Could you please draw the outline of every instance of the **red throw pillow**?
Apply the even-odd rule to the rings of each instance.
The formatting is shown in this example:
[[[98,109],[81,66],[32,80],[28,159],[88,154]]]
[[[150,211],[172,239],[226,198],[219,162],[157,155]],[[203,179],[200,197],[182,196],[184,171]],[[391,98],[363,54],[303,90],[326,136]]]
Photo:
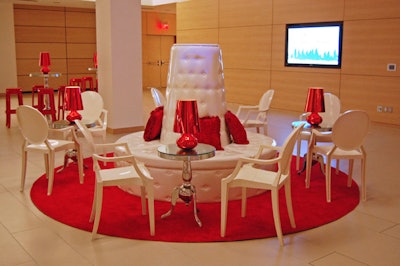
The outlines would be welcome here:
[[[152,111],[146,125],[143,137],[145,141],[149,141],[154,140],[160,138],[161,130],[162,126],[163,112],[163,106],[159,106],[161,107],[158,107]]]
[[[249,144],[249,142],[247,138],[247,134],[242,124],[236,115],[229,111],[227,111],[224,116],[229,132],[233,139],[233,142],[239,144]]]
[[[221,147],[220,128],[220,120],[218,116],[211,117],[207,116],[199,119],[200,132],[195,136],[198,138],[198,143],[203,143],[208,144],[213,146],[218,150],[223,150],[222,145]]]

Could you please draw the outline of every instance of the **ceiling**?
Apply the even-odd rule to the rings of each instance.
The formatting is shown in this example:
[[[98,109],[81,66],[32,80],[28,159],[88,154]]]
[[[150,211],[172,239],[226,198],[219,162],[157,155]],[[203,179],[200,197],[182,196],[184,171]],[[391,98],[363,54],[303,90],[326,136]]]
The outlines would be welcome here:
[[[66,7],[89,8],[95,8],[95,1],[85,0],[0,0],[0,3],[10,3],[19,4],[34,5],[53,6]],[[142,11],[154,11],[166,13],[176,13],[176,3],[161,5],[153,6],[142,6]]]

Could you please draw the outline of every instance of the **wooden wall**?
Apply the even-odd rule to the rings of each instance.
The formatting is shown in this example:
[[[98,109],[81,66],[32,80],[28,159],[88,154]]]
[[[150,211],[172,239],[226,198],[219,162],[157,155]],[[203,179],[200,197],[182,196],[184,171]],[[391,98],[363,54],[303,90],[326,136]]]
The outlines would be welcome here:
[[[263,92],[270,88],[276,90],[271,108],[303,112],[308,86],[320,86],[340,97],[343,111],[351,109],[362,109],[368,112],[372,121],[396,125],[400,125],[400,0],[327,0],[323,1],[313,0],[192,0],[177,4],[177,43],[217,43],[221,45],[225,72],[226,95],[228,101],[245,104],[256,104]],[[289,67],[284,67],[285,25],[289,23],[318,22],[324,21],[344,21],[342,68],[336,69]],[[377,105],[389,106],[393,107],[393,113],[377,113]],[[386,71],[388,62],[397,64],[398,71],[390,72]]]
[[[38,84],[43,84],[43,78],[37,77],[29,77],[29,73],[40,72],[40,68],[38,65],[40,52],[45,51],[50,53],[51,60],[50,73],[61,73],[61,77],[49,79],[49,86],[55,88],[61,85],[67,85],[70,78],[86,76],[91,76],[95,78],[96,73],[87,69],[93,66],[93,56],[96,50],[96,22],[94,9],[86,9],[55,7],[32,6],[26,5],[14,5],[14,14],[16,51],[18,86],[23,88],[24,91],[30,91],[33,85]]]

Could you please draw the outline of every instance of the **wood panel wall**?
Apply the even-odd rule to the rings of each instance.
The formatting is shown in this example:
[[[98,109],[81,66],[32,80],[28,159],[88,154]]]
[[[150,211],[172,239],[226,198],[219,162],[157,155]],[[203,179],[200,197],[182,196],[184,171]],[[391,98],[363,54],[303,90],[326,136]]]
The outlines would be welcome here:
[[[362,109],[368,112],[372,121],[396,125],[400,124],[400,0],[328,0],[324,1],[314,0],[192,0],[177,4],[177,43],[217,43],[221,45],[224,63],[227,101],[245,104],[257,104],[260,96],[269,88],[275,88],[275,93],[271,108],[303,112],[308,86],[320,86],[340,97],[343,111],[351,109]],[[319,22],[325,21],[344,21],[342,69],[290,67],[284,67],[285,25],[290,23]],[[393,107],[393,113],[377,113],[377,105],[389,106]],[[398,71],[390,73],[386,70],[389,63],[397,64]]]

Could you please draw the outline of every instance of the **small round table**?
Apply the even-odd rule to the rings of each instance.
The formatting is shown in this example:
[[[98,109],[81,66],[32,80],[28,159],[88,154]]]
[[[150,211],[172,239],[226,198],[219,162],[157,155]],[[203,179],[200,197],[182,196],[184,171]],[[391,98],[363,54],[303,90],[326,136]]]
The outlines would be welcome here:
[[[214,157],[216,149],[212,146],[207,144],[199,143],[196,147],[190,150],[184,150],[179,148],[176,144],[172,144],[162,145],[158,147],[158,156],[165,159],[183,161],[182,178],[183,184],[174,188],[171,198],[171,207],[169,211],[161,216],[162,219],[171,215],[176,204],[177,199],[179,198],[184,201],[187,206],[193,199],[194,209],[194,216],[196,221],[201,228],[202,224],[197,214],[196,201],[196,193],[195,186],[191,183],[192,177],[191,160],[203,160],[209,158]]]

